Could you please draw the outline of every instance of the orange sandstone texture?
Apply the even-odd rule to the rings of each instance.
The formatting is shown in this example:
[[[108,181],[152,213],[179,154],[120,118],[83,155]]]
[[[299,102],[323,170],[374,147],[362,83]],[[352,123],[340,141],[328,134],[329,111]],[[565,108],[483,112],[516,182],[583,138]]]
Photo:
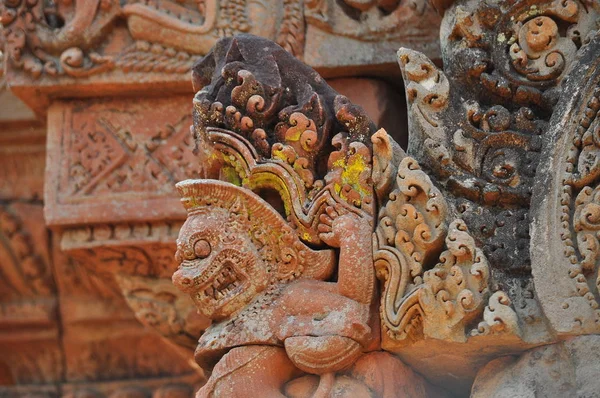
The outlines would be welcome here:
[[[132,397],[243,396],[333,397],[538,396],[596,396],[597,387],[598,283],[598,206],[599,16],[598,2],[525,0],[487,2],[434,0],[204,1],[9,0],[0,3],[5,82],[31,111],[1,91],[0,124],[0,396]]]

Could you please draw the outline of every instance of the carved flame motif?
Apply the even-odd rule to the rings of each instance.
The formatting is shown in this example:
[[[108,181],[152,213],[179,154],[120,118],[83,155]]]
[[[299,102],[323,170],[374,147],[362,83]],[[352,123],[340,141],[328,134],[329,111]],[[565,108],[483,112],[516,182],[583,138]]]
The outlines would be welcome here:
[[[435,188],[426,174],[421,170],[414,159],[405,157],[398,168],[395,187],[389,195],[389,199],[379,213],[377,227],[374,236],[374,259],[378,277],[384,281],[384,291],[382,295],[382,321],[387,330],[403,329],[401,323],[407,319],[402,307],[405,296],[423,282],[423,270],[435,260],[441,249],[446,230],[447,205],[440,191]]]
[[[465,329],[469,323],[480,315],[488,293],[489,266],[483,253],[475,244],[463,220],[455,220],[447,231],[446,219],[449,208],[441,192],[433,186],[430,179],[418,166],[414,159],[405,157],[399,166],[396,187],[389,195],[389,200],[380,211],[377,228],[374,237],[374,258],[378,276],[384,283],[381,306],[382,323],[387,333],[395,340],[415,339],[421,336],[453,341],[466,341],[468,334]],[[440,255],[439,263],[430,269],[440,252],[445,237],[447,250]],[[445,326],[439,327],[440,321]]]

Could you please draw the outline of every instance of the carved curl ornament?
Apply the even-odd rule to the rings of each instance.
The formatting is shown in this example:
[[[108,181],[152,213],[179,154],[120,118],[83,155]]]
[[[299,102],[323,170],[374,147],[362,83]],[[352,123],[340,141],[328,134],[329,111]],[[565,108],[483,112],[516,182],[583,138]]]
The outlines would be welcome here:
[[[446,12],[442,28],[444,61],[447,66],[445,74],[420,54],[406,49],[401,49],[398,54],[406,85],[410,114],[411,134],[408,152],[428,167],[429,176],[442,191],[448,206],[447,212],[461,217],[481,251],[477,258],[487,259],[490,273],[488,284],[491,293],[489,309],[499,304],[513,306],[514,310],[507,318],[499,312],[495,320],[506,323],[506,329],[514,332],[526,341],[533,342],[548,333],[536,294],[538,281],[534,276],[538,265],[530,258],[531,200],[533,191],[540,185],[537,170],[548,158],[541,155],[549,140],[547,133],[554,119],[563,114],[560,105],[565,81],[577,79],[571,72],[576,69],[576,61],[592,48],[599,17],[600,5],[596,2],[556,1],[491,2],[456,2]],[[474,337],[491,330],[485,322],[471,332]],[[578,240],[593,247],[594,242],[580,232]],[[433,220],[430,212],[423,213],[425,221]],[[582,223],[575,225],[576,230],[584,230]],[[582,195],[592,195],[587,189]]]

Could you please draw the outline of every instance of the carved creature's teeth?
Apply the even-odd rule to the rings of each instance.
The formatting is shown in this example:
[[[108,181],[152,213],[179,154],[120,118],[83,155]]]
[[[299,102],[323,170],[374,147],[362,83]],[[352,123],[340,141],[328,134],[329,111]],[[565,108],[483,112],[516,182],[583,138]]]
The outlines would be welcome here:
[[[202,300],[217,301],[222,299],[231,295],[232,292],[242,285],[243,281],[239,279],[237,272],[231,266],[227,266],[211,277],[207,276],[208,281],[208,286],[199,294],[198,298]]]

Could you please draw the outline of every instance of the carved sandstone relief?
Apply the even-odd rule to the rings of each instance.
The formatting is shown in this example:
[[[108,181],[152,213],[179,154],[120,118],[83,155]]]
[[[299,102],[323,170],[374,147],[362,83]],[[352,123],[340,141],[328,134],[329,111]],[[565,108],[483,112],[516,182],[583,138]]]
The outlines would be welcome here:
[[[439,24],[439,17],[426,1],[404,1],[364,2],[323,0],[304,2],[297,0],[274,1],[218,0],[197,1],[141,0],[116,1],[112,0],[61,0],[47,4],[41,0],[12,0],[2,3],[1,18],[6,38],[6,53],[11,67],[24,72],[33,79],[44,77],[58,78],[63,77],[83,78],[110,72],[114,78],[119,79],[118,72],[154,73],[153,78],[162,82],[161,75],[170,74],[180,75],[177,79],[186,79],[194,56],[206,54],[219,38],[248,33],[269,38],[300,58],[307,56],[315,67],[368,67],[372,64],[392,63],[393,59],[386,50],[402,44],[410,44],[437,57],[437,33],[429,27]],[[327,48],[334,48],[340,41],[360,46],[376,46],[376,54],[355,61],[342,52],[335,53],[335,59],[325,58]]]
[[[153,206],[170,208],[169,204],[176,203],[174,185],[177,181],[187,178],[200,176],[202,169],[192,152],[193,144],[189,131],[190,119],[187,102],[183,97],[161,98],[140,101],[118,100],[55,102],[49,121],[49,156],[65,166],[48,169],[47,181],[51,181],[46,191],[46,218],[50,225],[79,222],[102,223],[106,218],[105,200],[119,200],[123,205],[111,210],[122,221],[134,220],[181,219],[184,212],[175,208],[168,214],[153,214]],[[147,204],[140,206],[139,199],[145,200]]]
[[[60,102],[51,108],[49,158],[63,166],[49,172],[48,217],[61,232],[62,247],[97,276],[112,274],[139,319],[179,346],[173,352],[189,352],[202,331],[194,359],[212,374],[198,396],[252,395],[256,388],[288,396],[334,395],[345,391],[354,396],[393,396],[402,388],[417,396],[447,393],[430,386],[432,382],[460,396],[467,395],[479,367],[501,355],[524,355],[521,359],[493,360],[477,377],[473,394],[499,392],[524,371],[522,391],[537,393],[561,379],[566,392],[588,391],[582,378],[589,370],[563,358],[565,350],[594,350],[595,341],[556,343],[558,338],[597,333],[598,279],[596,221],[597,39],[598,3],[593,1],[435,2],[438,9],[447,9],[441,31],[445,71],[414,50],[400,49],[398,56],[406,84],[411,134],[407,154],[392,140],[398,133],[377,128],[362,110],[328,87],[322,78],[283,49],[263,39],[246,35],[220,41],[194,68],[193,140],[185,132],[190,120],[187,100],[181,99],[177,109],[158,99]],[[371,22],[402,9],[403,2],[348,2],[343,3],[310,2],[312,16],[328,18],[330,34],[342,35]],[[168,2],[147,3],[131,12],[128,29],[161,20]],[[180,6],[201,14],[193,24],[210,25],[210,9],[179,2]],[[180,59],[154,44],[136,43],[164,59]],[[186,213],[173,199],[175,181],[189,178],[178,185]],[[178,294],[166,279],[177,268],[171,257],[176,250],[179,267],[173,277]],[[527,371],[548,364],[549,379],[544,371]],[[185,216],[176,247],[173,240]],[[118,205],[105,212],[107,199]]]
[[[223,228],[265,234],[252,225],[270,209],[281,215],[275,231],[291,227],[302,244],[310,244],[310,250],[341,247],[332,278],[325,276],[343,296],[358,300],[343,289],[346,260],[358,260],[365,269],[354,278],[355,288],[370,296],[358,275],[369,275],[369,267],[381,281],[381,341],[372,348],[396,353],[403,361],[457,393],[466,393],[475,375],[475,369],[496,356],[554,342],[558,330],[542,310],[555,303],[544,290],[551,287],[546,263],[530,257],[530,230],[533,192],[547,187],[536,173],[540,164],[556,157],[540,155],[551,146],[548,131],[559,119],[572,124],[573,111],[564,116],[559,94],[565,87],[582,86],[576,64],[594,65],[597,5],[562,2],[479,3],[460,2],[448,8],[443,25],[446,74],[420,53],[402,48],[397,54],[406,84],[411,131],[406,155],[383,129],[378,131],[357,108],[323,85],[316,74],[270,44],[246,35],[220,42],[194,69],[194,133],[205,162],[207,176],[230,184],[195,179],[181,184],[183,200],[190,213],[179,238],[180,267],[174,277],[175,284],[195,298],[198,309],[212,308],[213,325],[201,339],[196,358],[203,363],[208,332],[239,325],[236,317],[264,300],[272,303],[260,319],[275,318],[282,292],[268,298],[270,283],[258,287],[251,282],[255,269],[242,264],[255,263],[265,242],[255,243],[256,254],[225,254],[229,243],[243,239]],[[572,228],[566,215],[560,216],[561,225],[573,229],[571,240],[565,231],[555,235],[565,243],[572,266],[565,266],[561,278],[573,280],[573,291],[590,303],[586,308],[594,311],[597,269],[594,251],[594,186],[582,189],[574,200]],[[229,348],[252,344],[281,347],[295,368],[322,378],[325,373],[297,362],[296,354],[277,333],[280,322],[246,342],[226,343],[227,337],[214,337],[216,368],[225,373],[233,364],[224,355]],[[587,95],[579,134],[574,142],[582,153],[577,164],[587,183],[593,179],[593,137],[595,94],[593,80],[581,90]],[[339,230],[354,230],[352,237],[337,236],[335,225],[345,223],[346,212],[372,221]],[[208,395],[236,381],[215,373],[201,393]],[[229,201],[248,194],[266,210],[255,212]],[[352,365],[336,368],[337,357],[331,357],[323,367],[337,373],[336,380]],[[571,329],[570,333],[595,332],[594,315],[587,312],[581,314],[591,329]],[[301,280],[275,283],[283,292],[307,282]],[[288,373],[273,384],[280,389],[295,375]],[[444,352],[433,360],[420,354],[427,349]],[[260,260],[277,268],[281,257],[276,256]],[[549,201],[565,188],[544,195],[539,201]],[[361,241],[362,230],[370,230],[372,242]],[[213,190],[232,190],[212,200]],[[568,207],[567,196],[562,192],[558,203]],[[344,251],[346,239],[350,241],[355,253]],[[369,256],[361,257],[364,246],[370,246]],[[316,299],[309,311],[319,312]],[[253,46],[264,46],[259,57]],[[339,337],[339,329],[325,332]],[[454,365],[456,355],[463,361]],[[453,365],[453,376],[446,372]]]
[[[390,332],[383,335],[383,347],[398,353],[401,358],[422,372],[428,372],[442,379],[448,363],[439,358],[435,362],[419,358],[422,349],[421,336],[457,342],[461,339],[468,345],[444,345],[446,350],[457,350],[476,364],[489,354],[470,350],[482,344],[493,350],[514,350],[554,340],[555,328],[548,321],[546,307],[555,305],[556,285],[546,263],[556,263],[560,256],[546,257],[544,261],[530,258],[529,253],[545,253],[549,244],[547,233],[539,237],[536,246],[530,244],[531,210],[543,224],[552,219],[547,212],[540,214],[536,205],[551,200],[548,196],[538,196],[537,202],[531,202],[532,191],[545,189],[536,171],[550,156],[542,156],[544,148],[551,148],[549,132],[559,118],[572,121],[573,113],[565,114],[561,109],[573,91],[592,92],[576,77],[577,62],[594,65],[585,54],[597,54],[594,44],[599,10],[596,3],[562,2],[521,2],[515,3],[457,2],[446,11],[442,27],[442,48],[446,67],[444,73],[420,53],[401,48],[398,55],[406,85],[410,124],[409,154],[418,160],[445,198],[443,205],[426,206],[427,200],[436,200],[437,192],[428,195],[427,178],[421,177],[411,191],[394,194],[394,200],[414,212],[421,229],[414,232],[395,216],[409,213],[396,210],[391,218],[386,209],[380,211],[387,240],[378,240],[397,251],[385,247],[382,278],[386,283],[382,303],[383,324]],[[435,257],[422,267],[424,237],[434,242],[441,224],[435,216],[443,209],[452,217],[461,217],[467,238],[458,245],[460,256],[471,252],[469,273],[455,265],[457,257],[440,256],[441,263],[435,266]],[[462,316],[462,331],[455,335],[452,320]],[[481,312],[481,299],[485,306],[483,314],[469,319],[467,308]],[[433,301],[445,310],[440,314],[426,308]],[[469,379],[468,371],[457,366],[453,371]],[[592,299],[585,286],[580,285],[580,295]],[[460,288],[448,288],[448,279],[458,281]],[[591,284],[595,274],[589,267],[585,274]],[[585,276],[571,276],[587,286]],[[454,238],[446,243],[448,248],[461,241]],[[398,187],[407,177],[399,171]],[[427,327],[427,313],[436,327]],[[570,82],[571,86],[561,99],[560,94]],[[583,318],[593,323],[594,316],[587,314]],[[564,127],[560,132],[573,131],[575,127]],[[430,245],[436,256],[440,246]],[[575,264],[580,260],[573,256],[570,261]],[[421,201],[413,201],[423,192]],[[452,265],[453,272],[444,273]]]
[[[600,297],[598,293],[599,277],[597,224],[598,190],[598,148],[595,137],[599,130],[598,112],[600,108],[600,80],[598,64],[599,43],[597,31],[588,35],[571,66],[572,70],[562,85],[562,93],[557,101],[547,134],[548,140],[542,154],[545,161],[540,164],[539,179],[534,191],[534,199],[540,203],[535,209],[532,238],[532,270],[544,309],[554,329],[562,335],[599,333],[600,329]],[[542,241],[551,242],[546,251],[542,250]],[[549,273],[554,276],[551,284],[545,275]]]
[[[46,219],[50,226],[65,226],[60,230],[61,248],[92,272],[116,281],[139,320],[186,350],[192,348],[208,321],[196,315],[191,301],[172,288],[170,277],[176,267],[173,257],[174,243],[185,213],[178,209],[174,189],[175,182],[190,177],[199,177],[203,171],[192,152],[193,142],[189,129],[191,118],[183,97],[175,97],[132,104],[128,101],[65,102],[55,104],[52,113],[57,118],[51,120],[49,156],[64,164],[63,168],[49,168],[49,183],[46,188]],[[123,204],[117,206],[107,206],[106,202]]]
[[[176,257],[181,265],[172,278],[177,287],[191,296],[199,311],[214,321],[201,337],[195,354],[196,362],[213,371],[207,384],[199,391],[199,397],[232,393],[237,396],[252,394],[242,379],[268,393],[295,396],[329,395],[341,391],[392,397],[384,385],[395,382],[391,373],[374,365],[379,361],[414,379],[414,385],[398,379],[419,396],[432,387],[391,355],[379,351],[379,326],[372,249],[373,219],[376,197],[371,181],[374,164],[371,148],[375,128],[364,111],[330,89],[321,77],[273,43],[249,35],[220,41],[210,54],[194,67],[194,85],[201,88],[194,100],[194,132],[210,179],[190,180],[177,184],[189,216],[180,232]],[[381,385],[366,376],[375,371]],[[388,135],[382,130],[376,134],[386,140]],[[331,248],[340,249],[339,258]]]
[[[198,315],[192,301],[172,285],[171,276],[177,265],[174,260],[175,240],[186,214],[176,199],[175,182],[182,179],[203,177],[208,174],[208,159],[201,153],[193,154],[195,144],[189,128],[192,121],[188,97],[176,96],[132,101],[128,99],[82,100],[58,101],[50,108],[48,155],[55,167],[49,168],[46,188],[46,219],[57,235],[62,250],[75,260],[73,267],[84,267],[82,271],[111,282],[111,286],[123,296],[139,321],[173,343],[168,349],[189,359],[200,335],[211,323],[206,316]],[[283,157],[291,150],[282,148],[278,156]],[[304,161],[300,159],[295,166],[301,170]],[[388,104],[378,111],[391,110]],[[302,140],[311,140],[309,131]],[[363,80],[368,89],[369,80]]]
[[[54,257],[61,301],[60,312],[63,333],[62,346],[64,353],[65,372],[60,382],[62,396],[79,396],[85,394],[99,397],[128,396],[158,396],[169,393],[190,397],[192,390],[202,383],[204,376],[188,364],[184,355],[154,331],[153,324],[140,324],[138,314],[134,314],[128,305],[119,286],[112,277],[92,269],[91,258],[87,259],[86,267],[76,259],[64,254],[57,239],[54,246]]]
[[[0,349],[3,354],[0,363],[0,385],[29,384],[50,384],[59,379],[63,369],[63,355],[59,348],[59,322],[55,315],[58,304],[56,288],[49,263],[48,244],[44,226],[36,223],[42,213],[42,207],[38,205],[15,203],[0,205],[0,307],[2,315],[0,322],[3,331],[0,338]],[[36,339],[32,341],[26,337],[36,335]],[[38,354],[45,351],[45,355]]]
[[[31,119],[33,115],[21,112],[15,99],[2,90],[0,96],[3,110],[0,119],[0,307],[2,311],[0,318],[0,394],[4,397],[39,396],[43,397],[74,396],[114,397],[131,395],[160,397],[166,394],[189,397],[204,378],[197,368],[189,365],[189,348],[184,356],[151,329],[140,324],[125,301],[117,284],[99,274],[94,275],[59,250],[61,237],[47,229],[43,219],[42,203],[46,154],[45,141],[45,128]],[[175,290],[169,279],[164,279],[171,291]],[[144,296],[144,292],[134,290],[133,295]],[[173,262],[172,248],[167,258]]]

